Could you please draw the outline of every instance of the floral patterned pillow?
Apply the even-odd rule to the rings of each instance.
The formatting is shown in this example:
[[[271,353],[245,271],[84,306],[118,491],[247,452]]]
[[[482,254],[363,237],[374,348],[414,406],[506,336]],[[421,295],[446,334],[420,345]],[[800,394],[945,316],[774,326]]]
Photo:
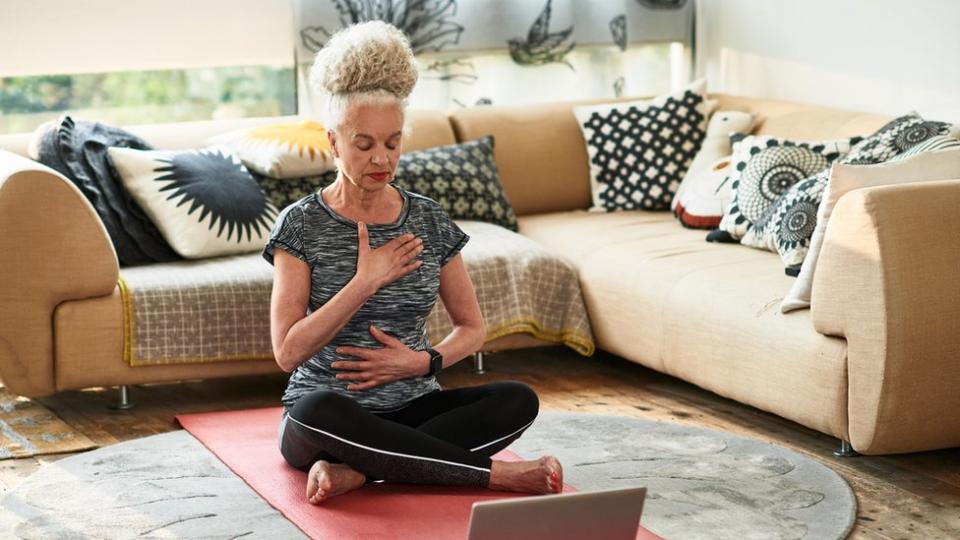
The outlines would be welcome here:
[[[792,186],[775,204],[765,224],[743,239],[742,243],[775,251],[779,253],[789,275],[797,275],[806,256],[817,221],[818,209],[829,181],[830,173],[829,168]],[[948,123],[925,120],[916,113],[910,113],[893,120],[872,134],[853,145],[848,153],[838,158],[837,163],[866,165],[882,163],[898,159],[902,156],[920,152],[932,142],[944,139],[953,140],[946,135],[955,133],[956,128]]]
[[[855,145],[839,162],[845,164],[875,164],[885,162],[896,156],[905,152],[919,143],[936,136],[949,134],[956,137],[956,127],[949,123],[925,120],[914,111],[891,121],[872,134]]]
[[[730,137],[733,144],[733,167],[730,174],[732,201],[721,221],[719,228],[730,236],[732,240],[756,247],[763,247],[758,239],[764,235],[777,202],[791,187],[803,180],[826,170],[833,161],[850,150],[851,146],[859,142],[860,138],[805,142],[799,142],[771,136],[745,136],[738,134]]]

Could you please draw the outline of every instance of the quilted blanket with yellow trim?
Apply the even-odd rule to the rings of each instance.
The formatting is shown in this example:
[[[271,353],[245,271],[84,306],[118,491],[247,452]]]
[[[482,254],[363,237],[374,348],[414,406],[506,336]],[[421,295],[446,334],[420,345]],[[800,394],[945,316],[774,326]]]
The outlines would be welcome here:
[[[272,359],[269,324],[269,307],[274,269],[256,253],[242,255],[122,268],[120,281],[124,310],[124,358],[132,366],[217,362],[235,360]],[[593,354],[594,343],[575,271],[560,258],[552,255],[532,240],[497,226],[484,223],[464,221],[458,223],[472,237],[462,253],[475,287],[487,327],[487,341],[515,333],[528,333],[546,341],[564,344],[585,355]],[[431,342],[437,343],[453,328],[441,301],[428,318],[427,330]]]
[[[531,239],[498,226],[478,221],[456,221],[471,238],[461,253],[475,288],[486,325],[488,341],[510,334],[527,333],[546,341],[564,344],[586,356],[593,355],[594,343],[576,272],[572,266]],[[438,302],[428,319],[427,329],[429,338],[434,345],[452,330],[452,324],[442,302]]]

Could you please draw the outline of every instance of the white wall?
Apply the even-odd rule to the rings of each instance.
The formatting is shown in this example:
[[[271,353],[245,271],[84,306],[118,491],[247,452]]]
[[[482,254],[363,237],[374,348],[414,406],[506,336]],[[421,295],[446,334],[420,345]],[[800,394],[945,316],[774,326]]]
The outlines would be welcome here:
[[[893,115],[915,110],[932,119],[960,122],[960,0],[697,0],[697,75],[707,77],[710,90],[745,95],[806,102],[847,109]]]

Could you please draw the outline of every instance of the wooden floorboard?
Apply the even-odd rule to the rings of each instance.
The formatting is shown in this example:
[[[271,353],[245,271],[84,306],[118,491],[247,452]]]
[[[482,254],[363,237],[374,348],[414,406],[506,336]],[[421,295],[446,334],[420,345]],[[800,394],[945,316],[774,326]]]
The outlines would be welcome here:
[[[771,414],[725,399],[695,386],[605,353],[586,359],[565,348],[540,348],[486,355],[488,374],[476,375],[467,360],[445,371],[440,378],[444,385],[454,387],[511,379],[526,382],[538,391],[542,409],[614,414],[720,430],[786,447],[824,463],[843,476],[855,491],[859,506],[857,522],[852,538],[879,539],[924,538],[960,538],[960,448],[896,456],[837,458],[831,452],[839,446],[837,440]],[[101,446],[178,429],[173,417],[181,413],[277,406],[286,383],[286,375],[278,375],[134,386],[130,394],[137,407],[125,412],[106,407],[117,399],[117,390],[108,388],[64,392],[52,397],[37,399],[69,424]],[[69,454],[0,461],[0,493],[9,491],[38,469]]]

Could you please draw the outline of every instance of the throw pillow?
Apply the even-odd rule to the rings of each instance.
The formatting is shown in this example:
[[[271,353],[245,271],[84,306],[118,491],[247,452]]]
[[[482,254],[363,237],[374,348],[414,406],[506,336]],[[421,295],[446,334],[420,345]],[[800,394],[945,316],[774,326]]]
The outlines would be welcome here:
[[[906,151],[917,144],[937,135],[946,135],[957,136],[959,126],[953,126],[949,123],[924,120],[918,113],[912,112],[895,119],[886,124],[877,131],[854,146],[841,162],[848,164],[873,164],[885,162],[893,157]]]
[[[713,229],[718,226],[731,200],[731,184],[730,180],[732,160],[730,156],[720,158],[711,164],[706,170],[701,170],[675,199],[679,201],[673,213],[684,227],[696,229]]]
[[[744,240],[754,227],[763,227],[770,217],[775,203],[792,186],[803,179],[822,171],[834,160],[848,151],[859,138],[812,142],[797,142],[770,136],[748,136],[737,135],[730,137],[733,144],[731,179],[731,202],[718,228],[734,240],[753,245],[752,238]]]
[[[44,140],[48,138],[57,128],[58,124],[64,121],[68,116],[64,115],[59,120],[51,120],[43,123],[34,129],[28,142],[27,155],[30,159],[37,161],[41,161],[40,154],[40,150],[41,144],[44,144]]]
[[[499,225],[514,231],[518,230],[515,214],[503,190],[494,158],[494,140],[491,135],[462,143],[409,152],[401,154],[394,177],[394,182],[400,187],[434,199],[452,218],[483,221]]]
[[[261,126],[234,131],[213,137],[206,141],[207,145],[224,145],[233,150],[248,168],[262,175],[275,178],[296,178],[306,176],[318,175],[336,168],[335,161],[331,151],[325,127],[317,122],[309,121]]]
[[[816,225],[810,239],[809,247],[796,280],[781,304],[781,311],[785,313],[790,311],[809,307],[814,277],[827,226],[833,209],[841,197],[848,192],[855,189],[891,184],[919,182],[960,178],[960,140],[950,137],[941,136],[932,138],[921,145],[927,146],[927,151],[917,150],[921,144],[914,146],[911,150],[886,163],[870,165],[834,164],[816,216]]]
[[[788,275],[797,275],[816,224],[816,213],[830,175],[830,168],[825,168],[817,173],[794,184],[773,205],[766,219],[748,231],[741,240],[743,244],[779,253],[784,263]]]
[[[729,135],[735,132],[749,132],[755,122],[755,115],[746,112],[734,111],[721,111],[713,114],[710,119],[702,146],[690,166],[672,202],[672,209],[675,215],[684,226],[692,228],[714,228],[718,226],[730,199],[729,166],[731,162],[731,147]]]
[[[75,185],[95,209],[111,240],[121,266],[173,261],[182,259],[171,247],[144,211],[125,189],[119,175],[108,159],[108,147],[123,147],[144,150],[152,149],[147,142],[122,129],[94,122],[76,121],[65,115],[43,129],[38,129],[31,144],[31,151],[40,162],[61,173]]]
[[[891,159],[891,161],[899,161],[922,153],[935,152],[960,147],[960,140],[956,136],[946,135],[937,135],[917,144],[900,154]]]
[[[336,179],[338,172],[334,170],[323,174],[294,178],[278,179],[253,173],[253,177],[275,207],[281,209],[300,200],[305,197],[312,194],[333,183]]]
[[[761,226],[756,228],[743,239],[742,243],[776,251],[781,255],[788,275],[798,276],[816,225],[818,208],[829,180],[830,172],[826,170],[810,179],[795,185],[779,200],[769,219]],[[919,147],[918,151],[929,146],[927,142],[950,132],[952,127],[949,123],[926,121],[914,112],[890,122],[873,134],[853,146],[848,154],[839,158],[838,162],[844,164],[872,164],[888,161]]]
[[[703,142],[706,131],[707,105],[704,98],[705,81],[698,81],[682,91],[645,101],[635,101],[579,107],[575,107],[573,111],[583,134],[589,157],[593,210],[669,210],[674,195]]]
[[[109,148],[109,156],[118,171],[126,188],[144,209],[176,252],[187,258],[201,258],[260,250],[265,244],[277,215],[276,209],[238,158],[225,147],[211,147],[197,150],[177,151],[143,151],[120,148]]]

